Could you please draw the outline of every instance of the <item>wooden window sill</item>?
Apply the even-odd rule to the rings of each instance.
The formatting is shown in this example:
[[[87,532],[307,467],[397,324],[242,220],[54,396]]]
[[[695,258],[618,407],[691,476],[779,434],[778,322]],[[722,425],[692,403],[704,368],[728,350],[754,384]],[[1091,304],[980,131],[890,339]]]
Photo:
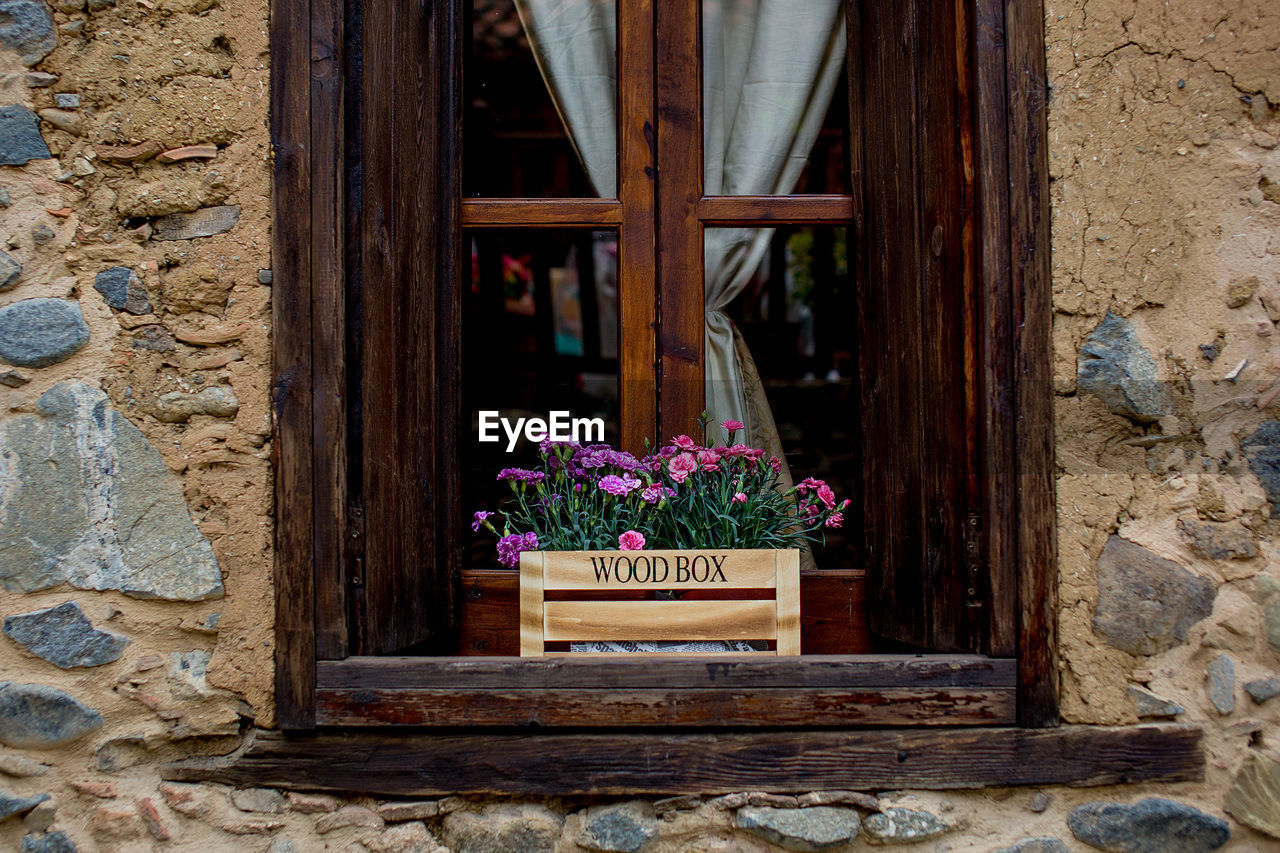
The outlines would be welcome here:
[[[317,724],[323,726],[451,726],[463,721],[472,726],[521,726],[613,728],[647,726],[713,727],[855,726],[929,725],[934,726],[1015,725],[1017,661],[972,655],[881,655],[732,658],[675,658],[637,654],[636,658],[362,657],[317,662]]]
[[[164,779],[337,792],[356,791],[378,795],[435,796],[454,794],[553,795],[631,795],[712,794],[738,790],[793,792],[830,789],[865,790],[891,788],[948,789],[1059,784],[1086,786],[1141,782],[1201,781],[1205,770],[1200,728],[1179,723],[1112,728],[1073,726],[1045,729],[991,728],[751,731],[676,733],[670,731],[560,732],[361,730],[320,730],[306,735],[259,730],[240,751],[230,756],[190,758],[162,768]]]

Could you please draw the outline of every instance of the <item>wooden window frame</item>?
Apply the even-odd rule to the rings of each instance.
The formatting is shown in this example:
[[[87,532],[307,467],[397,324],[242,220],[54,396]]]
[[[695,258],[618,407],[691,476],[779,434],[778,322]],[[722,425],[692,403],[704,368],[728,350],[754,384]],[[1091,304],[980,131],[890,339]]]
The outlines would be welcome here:
[[[167,768],[166,777],[384,793],[695,793],[763,786],[783,791],[833,787],[932,787],[1198,779],[1204,775],[1198,728],[1174,725],[1111,729],[1058,726],[1051,320],[1045,61],[1042,0],[974,0],[973,58],[978,246],[976,265],[982,312],[984,473],[988,481],[986,549],[992,555],[993,595],[1004,599],[1010,619],[992,629],[1004,654],[785,659],[653,666],[647,661],[373,658],[318,661],[334,627],[316,620],[338,580],[346,540],[364,531],[343,500],[344,373],[332,357],[348,335],[343,273],[347,240],[378,241],[376,230],[350,235],[345,219],[343,0],[272,0],[273,261],[276,662],[276,720],[287,733],[262,735],[231,759],[194,760]],[[804,199],[804,216],[777,199],[686,198],[663,227],[746,224],[779,215],[817,221],[846,212],[844,198]],[[441,234],[460,224],[524,219],[521,200],[489,200],[446,211],[404,211],[439,218]],[[404,2],[405,30],[417,25],[435,43],[460,36],[455,3]],[[574,225],[618,227],[625,252],[629,232],[613,202],[582,199]],[[458,157],[459,139],[447,136],[392,145],[383,156]],[[689,371],[667,340],[623,357],[623,367],[661,360],[665,370]],[[657,259],[632,246],[628,262],[652,271]],[[640,157],[639,141],[622,134],[621,157]],[[509,730],[532,723],[570,727],[549,733]],[[462,94],[446,85],[433,94],[455,104]],[[682,332],[701,346],[701,318]],[[653,318],[623,315],[622,326],[639,328]],[[704,734],[665,727],[708,725]],[[623,170],[620,191],[635,197]],[[671,404],[682,416],[692,401]],[[657,289],[675,278],[651,277]],[[561,752],[572,761],[545,762]]]

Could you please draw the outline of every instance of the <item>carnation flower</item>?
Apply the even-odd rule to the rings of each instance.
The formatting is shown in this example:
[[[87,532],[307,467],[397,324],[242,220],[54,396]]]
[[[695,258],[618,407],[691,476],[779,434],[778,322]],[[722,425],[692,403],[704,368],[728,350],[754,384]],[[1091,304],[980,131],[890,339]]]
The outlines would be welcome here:
[[[628,551],[641,550],[645,547],[646,541],[644,535],[634,530],[629,530],[618,536],[619,549]]]
[[[599,488],[612,495],[619,496],[625,496],[635,489],[640,488],[643,484],[640,480],[628,477],[621,477],[614,475],[607,475],[598,482]]]
[[[477,533],[482,525],[489,527],[487,519],[496,513],[487,511],[476,511],[473,517],[472,530]]]
[[[500,471],[497,476],[497,480],[508,480],[514,482],[539,482],[546,479],[546,475],[542,472],[519,468],[505,468]]]
[[[829,516],[825,522],[825,526],[829,528],[837,528],[842,526],[844,520],[842,512],[834,512]]]
[[[538,539],[536,533],[530,532],[523,534],[510,534],[500,539],[497,544],[498,560],[504,565],[510,568],[518,567],[520,553],[525,550],[536,550],[538,546]]]
[[[693,450],[699,447],[693,439],[686,435],[682,434],[673,438],[671,443],[676,446],[684,450]]]
[[[720,458],[720,454],[713,450],[697,450],[696,457],[698,462],[704,470],[713,471],[717,469]]]
[[[746,429],[742,422],[735,420],[726,420],[721,423],[721,427],[731,433],[732,433]]]
[[[827,484],[824,483],[817,488],[817,496],[828,509],[834,509],[835,505],[835,497],[833,491]]]
[[[733,503],[747,503],[747,495],[743,492],[736,492],[730,501]]]
[[[668,471],[673,480],[678,483],[683,483],[689,475],[698,470],[698,462],[692,453],[681,453],[670,460],[668,464]]]
[[[644,489],[641,493],[641,498],[648,503],[655,503],[663,499],[667,494],[669,490],[664,487],[660,484],[654,484]]]
[[[781,474],[782,461],[776,457],[770,457],[769,464],[775,474]]]

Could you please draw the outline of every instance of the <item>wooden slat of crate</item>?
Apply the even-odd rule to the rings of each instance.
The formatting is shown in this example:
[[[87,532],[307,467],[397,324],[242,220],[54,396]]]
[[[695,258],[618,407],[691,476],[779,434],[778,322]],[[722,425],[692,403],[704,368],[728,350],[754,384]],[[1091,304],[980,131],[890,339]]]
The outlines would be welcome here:
[[[776,590],[776,630],[777,644],[776,653],[780,656],[797,655],[801,654],[799,563],[799,550],[776,550],[772,552],[775,564]]]
[[[581,641],[774,639],[776,630],[775,602],[767,600],[742,601],[672,601],[544,602],[545,641]]]
[[[688,550],[680,551],[608,552],[543,552],[543,585],[546,590],[618,589],[635,590],[716,588],[724,589],[773,588],[775,584],[776,560],[779,552],[771,550]],[[721,561],[725,581],[677,580],[677,564],[690,565],[699,558],[707,562],[698,564],[714,566],[713,557]],[[616,559],[630,560],[633,567],[637,561],[644,559],[648,581],[634,580],[634,572],[628,572],[629,581],[617,581],[616,570],[611,568],[607,582],[597,571],[603,560],[611,560],[616,567]],[[657,560],[665,561],[666,574],[655,580],[653,566]]]
[[[545,557],[545,553],[523,553],[521,559],[519,584],[520,594],[520,655],[525,656],[538,656],[544,653],[544,594],[541,582],[542,567]]]

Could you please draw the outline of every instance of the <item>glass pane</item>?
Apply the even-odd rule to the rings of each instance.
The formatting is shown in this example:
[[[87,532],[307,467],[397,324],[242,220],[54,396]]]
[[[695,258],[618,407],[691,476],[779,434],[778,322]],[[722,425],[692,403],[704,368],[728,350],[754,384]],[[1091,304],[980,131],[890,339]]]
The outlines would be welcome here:
[[[474,197],[613,197],[616,169],[616,18],[614,0],[472,0],[464,74],[466,105],[463,174],[464,195]]]
[[[603,442],[618,443],[618,307],[617,296],[618,249],[616,233],[569,230],[512,230],[467,232],[472,259],[470,296],[464,313],[462,382],[464,411],[471,417],[463,441],[463,505],[468,521],[475,510],[492,509],[510,493],[508,484],[495,480],[499,469],[529,465],[537,459],[538,443],[521,435],[512,447],[501,418],[514,430],[520,418],[549,419],[552,412],[567,412],[571,418],[603,419]],[[482,529],[473,537],[470,564],[473,568],[497,568],[493,537]],[[480,441],[483,412],[485,423],[498,425],[487,433],[498,441]]]
[[[797,193],[848,193],[846,141],[848,122],[845,34],[842,0],[702,0],[704,162],[705,190],[708,195],[773,195]]]
[[[845,228],[784,228],[772,229],[707,229],[707,302],[728,317],[742,336],[735,351],[742,378],[721,380],[725,393],[742,395],[754,446],[769,448],[771,440],[780,444],[794,483],[812,476],[827,481],[839,499],[857,500],[859,473],[858,443],[859,407],[855,377],[857,344],[855,295],[851,275]],[[817,568],[857,568],[857,505],[845,513],[844,527],[825,530],[826,544],[814,547]],[[709,354],[708,372],[717,371]]]

